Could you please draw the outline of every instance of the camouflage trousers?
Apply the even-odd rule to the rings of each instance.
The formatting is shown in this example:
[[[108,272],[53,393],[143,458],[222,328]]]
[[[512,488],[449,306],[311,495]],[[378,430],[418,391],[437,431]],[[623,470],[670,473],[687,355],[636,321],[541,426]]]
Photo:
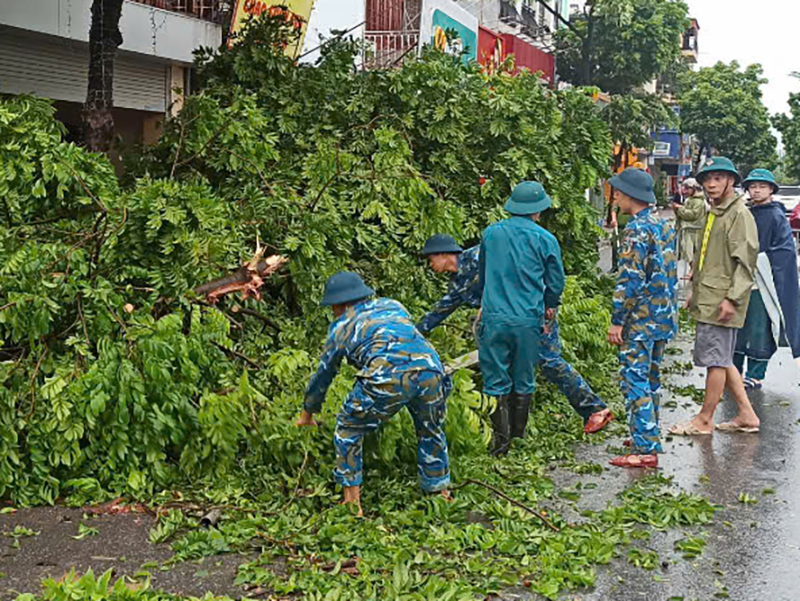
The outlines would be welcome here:
[[[619,357],[621,368],[621,378],[622,390],[626,400],[631,438],[631,453],[648,454],[663,452],[660,439],[659,412],[660,408],[661,366],[667,344],[666,340],[652,341],[642,341],[626,340],[620,350]]]
[[[583,378],[577,370],[562,357],[558,325],[558,320],[553,320],[550,324],[550,332],[542,336],[539,361],[539,368],[543,376],[550,382],[556,385],[561,393],[567,398],[571,406],[581,417],[586,422],[593,413],[606,409],[606,405]]]
[[[543,334],[540,341],[538,368],[545,379],[554,384],[567,399],[572,407],[581,417],[585,423],[592,414],[607,409],[606,405],[593,390],[577,370],[563,358],[562,353],[558,323],[557,318],[550,322],[549,333]],[[478,345],[478,330],[480,321],[476,319],[473,323],[473,334]]]
[[[446,400],[452,387],[449,377],[433,371],[408,371],[397,373],[397,380],[378,385],[359,379],[345,401],[338,415],[334,439],[336,454],[335,481],[343,486],[360,486],[363,480],[362,453],[364,436],[379,429],[383,424],[406,406],[411,415],[417,435],[417,468],[421,486],[425,491],[434,492],[447,488],[450,483],[449,459],[444,427]]]

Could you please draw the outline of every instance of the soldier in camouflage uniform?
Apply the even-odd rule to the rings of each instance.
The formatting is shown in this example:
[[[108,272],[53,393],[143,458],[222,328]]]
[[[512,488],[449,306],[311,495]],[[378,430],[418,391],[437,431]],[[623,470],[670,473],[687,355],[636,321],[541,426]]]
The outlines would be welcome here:
[[[479,283],[479,245],[463,251],[451,236],[436,234],[427,241],[422,251],[429,259],[433,270],[437,272],[451,272],[447,293],[417,325],[420,332],[427,334],[439,325],[460,306],[467,305],[477,308],[481,306],[482,290]],[[577,371],[562,356],[557,317],[548,322],[548,328],[542,339],[539,361],[539,366],[545,378],[557,386],[584,421],[584,431],[589,434],[599,431],[612,420],[613,416],[604,403]]]
[[[657,453],[661,452],[659,417],[660,369],[667,343],[677,333],[677,273],[675,232],[671,224],[654,216],[651,207],[656,201],[651,176],[643,170],[630,167],[610,180],[616,202],[622,211],[633,216],[625,230],[613,303],[612,324],[609,330],[609,342],[619,346],[622,384],[628,410],[631,435],[631,454],[613,459],[611,464],[622,467],[656,467],[658,463]]]
[[[447,293],[417,325],[418,330],[425,335],[437,327],[459,307],[466,304],[477,309],[481,304],[482,290],[479,283],[479,245],[464,251],[451,236],[437,234],[428,239],[421,253],[428,257],[432,269],[438,273],[451,272]]]
[[[414,423],[418,440],[418,472],[422,488],[428,492],[442,492],[446,497],[450,479],[447,443],[443,429],[447,397],[452,387],[435,350],[416,329],[404,307],[394,300],[383,298],[371,299],[373,292],[356,273],[342,272],[328,279],[322,304],[332,306],[335,319],[330,326],[328,337],[318,369],[311,379],[306,390],[304,407],[297,425],[315,425],[312,414],[320,412],[327,391],[338,369],[341,360],[345,358],[359,369],[356,382],[338,414],[334,441],[337,463],[334,473],[335,480],[345,488],[345,502],[360,504],[360,487],[362,483],[362,445],[365,434],[375,431],[404,407],[408,408]]]

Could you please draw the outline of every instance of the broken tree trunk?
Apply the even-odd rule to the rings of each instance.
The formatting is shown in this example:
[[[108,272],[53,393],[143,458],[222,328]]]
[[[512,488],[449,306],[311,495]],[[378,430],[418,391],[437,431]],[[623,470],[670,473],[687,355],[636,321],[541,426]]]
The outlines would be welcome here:
[[[253,297],[260,300],[260,288],[265,277],[279,270],[288,260],[285,256],[275,255],[262,259],[257,252],[255,257],[232,274],[209,282],[194,289],[196,294],[206,297],[207,302],[214,304],[223,296],[240,290],[243,298]]]

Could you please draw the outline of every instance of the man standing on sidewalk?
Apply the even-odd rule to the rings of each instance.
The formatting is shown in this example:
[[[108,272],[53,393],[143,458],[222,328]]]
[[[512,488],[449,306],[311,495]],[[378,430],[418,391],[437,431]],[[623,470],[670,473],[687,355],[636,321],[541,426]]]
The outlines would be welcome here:
[[[509,447],[512,431],[521,438],[524,434],[535,386],[536,367],[540,357],[541,339],[546,316],[552,319],[559,304],[565,281],[559,244],[553,235],[536,224],[539,214],[551,206],[551,200],[539,182],[528,181],[518,184],[504,207],[513,216],[490,226],[483,233],[479,260],[480,284],[482,291],[482,321],[479,329],[480,363],[484,384],[484,393],[496,399],[496,408],[492,416],[494,435],[493,452],[498,455],[506,453]]]
[[[681,204],[673,203],[673,208],[679,224],[679,230],[681,254],[680,258],[685,260],[691,266],[699,246],[708,211],[704,194],[702,188],[696,179],[690,178],[683,182],[684,198]]]
[[[461,305],[480,307],[483,292],[479,280],[479,245],[463,251],[452,237],[440,233],[429,238],[421,253],[427,256],[434,272],[451,274],[447,293],[417,325],[418,330],[426,335],[440,324]],[[546,379],[556,385],[584,421],[584,433],[591,434],[603,429],[613,418],[611,411],[573,366],[562,357],[557,316],[547,323],[548,330],[544,333],[538,367]],[[522,434],[518,431],[512,431],[512,438]]]
[[[735,188],[741,181],[741,177],[730,159],[722,157],[708,159],[695,177],[703,186],[711,202],[711,207],[703,233],[701,247],[693,267],[693,284],[689,307],[691,315],[697,321],[694,354],[695,366],[707,368],[707,374],[704,404],[699,414],[689,421],[674,426],[669,432],[674,435],[708,435],[714,431],[713,415],[726,387],[738,405],[738,414],[734,420],[715,426],[720,431],[757,432],[761,423],[747,397],[742,379],[733,362],[737,332],[744,324],[750,300],[759,248],[758,232],[755,221],[745,203],[745,195],[738,193]]]
[[[630,454],[612,459],[611,464],[620,467],[657,467],[661,448],[659,415],[660,371],[667,344],[677,331],[677,267],[675,253],[675,233],[670,223],[655,217],[652,208],[656,202],[652,177],[641,169],[629,168],[610,180],[615,204],[631,219],[625,230],[613,302],[612,320],[608,333],[608,342],[618,346],[623,390],[626,401],[631,435]]]
[[[798,282],[798,264],[795,244],[783,204],[772,199],[780,189],[772,172],[765,169],[754,169],[742,184],[752,200],[750,209],[757,226],[760,248],[756,271],[756,282],[752,292],[744,326],[738,333],[733,363],[744,377],[745,390],[756,390],[762,387],[770,360],[780,345],[790,346],[794,359],[800,358],[800,286]]]

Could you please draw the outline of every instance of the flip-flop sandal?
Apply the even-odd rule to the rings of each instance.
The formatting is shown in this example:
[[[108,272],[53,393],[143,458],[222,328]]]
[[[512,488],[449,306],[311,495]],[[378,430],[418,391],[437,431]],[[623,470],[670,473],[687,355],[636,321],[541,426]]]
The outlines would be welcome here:
[[[658,468],[658,456],[652,454],[640,455],[633,454],[616,457],[609,462],[613,466],[628,468]]]
[[[614,417],[610,409],[605,409],[591,414],[583,430],[587,434],[592,434],[601,430],[612,421]]]
[[[763,387],[763,383],[760,381],[752,378],[746,377],[743,380],[744,386],[746,391],[759,390]]]
[[[723,422],[725,423],[716,424],[715,429],[723,432],[738,433],[757,433],[760,431],[760,427],[745,426],[741,426],[732,422]]]
[[[714,432],[712,431],[703,431],[698,429],[691,421],[680,423],[672,427],[669,431],[669,435],[680,436],[687,436],[710,435]]]

